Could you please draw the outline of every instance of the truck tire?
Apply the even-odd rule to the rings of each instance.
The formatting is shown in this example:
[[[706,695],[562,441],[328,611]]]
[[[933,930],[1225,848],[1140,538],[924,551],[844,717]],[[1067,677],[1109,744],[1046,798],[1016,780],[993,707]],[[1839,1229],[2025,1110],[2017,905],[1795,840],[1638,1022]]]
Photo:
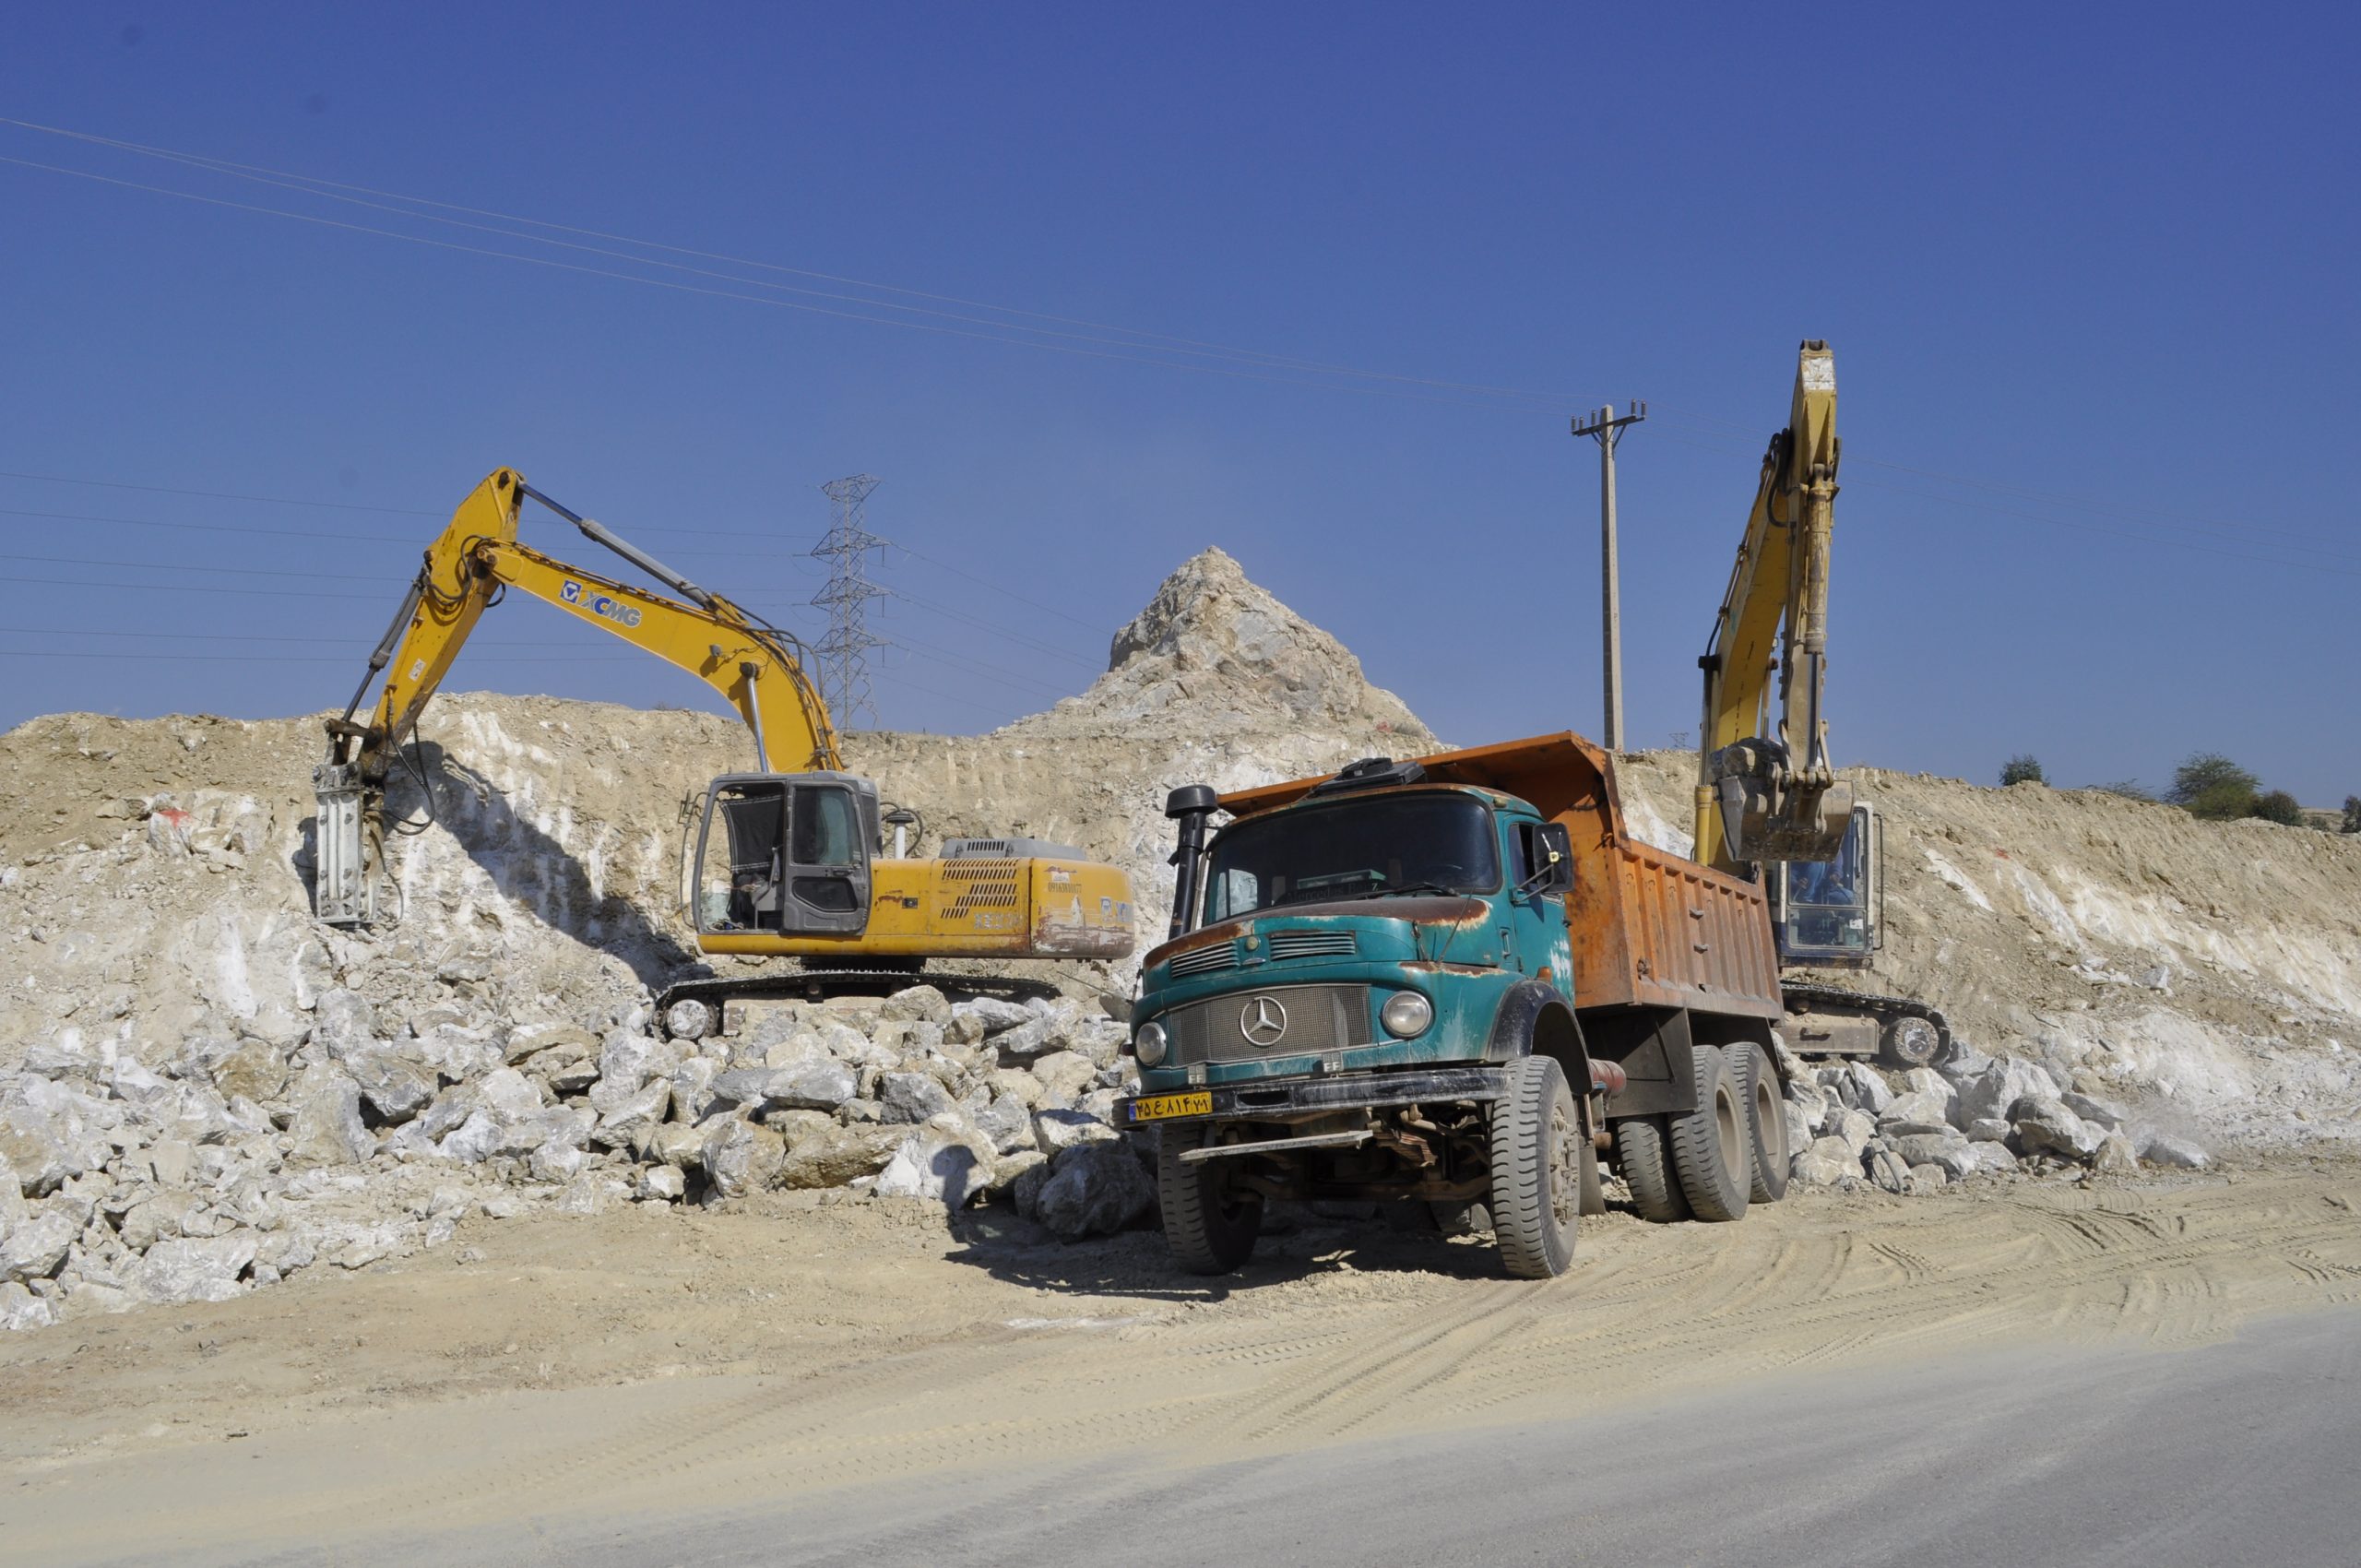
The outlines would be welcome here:
[[[1507,1272],[1517,1278],[1554,1278],[1569,1267],[1574,1251],[1581,1199],[1580,1153],[1584,1143],[1579,1110],[1560,1066],[1552,1057],[1524,1056],[1508,1063],[1508,1093],[1490,1107],[1490,1207],[1496,1243]]]
[[[1643,1218],[1655,1223],[1675,1223],[1691,1218],[1690,1207],[1671,1165],[1667,1119],[1660,1115],[1623,1117],[1613,1123],[1619,1168],[1632,1194],[1635,1206]]]
[[[1752,1148],[1748,1134],[1746,1106],[1726,1052],[1714,1046],[1696,1045],[1691,1051],[1696,1088],[1696,1108],[1669,1121],[1673,1166],[1694,1218],[1714,1222],[1741,1219],[1749,1205]]]
[[[1173,1258],[1191,1273],[1210,1276],[1228,1273],[1242,1265],[1252,1253],[1264,1206],[1259,1194],[1232,1191],[1221,1160],[1183,1163],[1180,1153],[1204,1146],[1208,1129],[1201,1126],[1168,1126],[1160,1130],[1158,1145],[1158,1192],[1163,1229]]]
[[[1759,1043],[1729,1047],[1747,1113],[1747,1123],[1752,1153],[1750,1201],[1755,1205],[1779,1202],[1786,1190],[1791,1157],[1787,1135],[1787,1123],[1779,1078],[1769,1056]]]

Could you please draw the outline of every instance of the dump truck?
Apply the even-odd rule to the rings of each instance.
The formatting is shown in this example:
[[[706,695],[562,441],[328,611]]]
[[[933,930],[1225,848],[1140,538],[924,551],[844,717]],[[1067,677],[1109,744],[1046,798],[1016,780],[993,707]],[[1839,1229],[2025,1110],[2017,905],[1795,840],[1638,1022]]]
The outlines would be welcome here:
[[[1784,1194],[1789,1165],[1782,1070],[1772,1029],[1786,1014],[1768,908],[1760,885],[1654,848],[1627,827],[1611,758],[1569,731],[1406,760],[1366,759],[1332,776],[1222,794],[1204,785],[1172,791],[1177,897],[1168,940],[1145,955],[1132,1025],[1140,1087],[1115,1109],[1123,1126],[1157,1129],[1163,1227],[1177,1260],[1196,1273],[1228,1273],[1249,1257],[1270,1199],[1375,1200],[1434,1206],[1491,1229],[1511,1275],[1548,1278],[1569,1266],[1581,1214],[1603,1212],[1601,1161],[1611,1161],[1646,1218],[1727,1221]]]

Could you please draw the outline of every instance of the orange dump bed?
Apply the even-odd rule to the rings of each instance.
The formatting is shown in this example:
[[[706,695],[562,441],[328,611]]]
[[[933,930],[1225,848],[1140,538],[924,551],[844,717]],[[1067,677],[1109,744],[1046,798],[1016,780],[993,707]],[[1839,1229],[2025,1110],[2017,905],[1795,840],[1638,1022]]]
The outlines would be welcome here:
[[[1567,900],[1577,1006],[1583,1010],[1633,1005],[1685,1007],[1697,1012],[1775,1019],[1784,1016],[1775,944],[1764,895],[1758,885],[1640,842],[1625,827],[1610,758],[1571,731],[1419,757],[1430,781],[1471,785],[1517,796],[1568,828],[1576,861],[1575,885]],[[1292,803],[1323,780],[1314,778],[1224,795],[1220,804],[1240,815]]]

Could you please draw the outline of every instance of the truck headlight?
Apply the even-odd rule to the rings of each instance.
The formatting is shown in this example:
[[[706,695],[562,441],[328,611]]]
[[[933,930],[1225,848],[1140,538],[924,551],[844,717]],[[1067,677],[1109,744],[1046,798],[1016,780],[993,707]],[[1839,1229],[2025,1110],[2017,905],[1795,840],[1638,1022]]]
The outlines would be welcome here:
[[[1381,1008],[1381,1021],[1388,1032],[1398,1038],[1411,1038],[1420,1033],[1432,1022],[1432,1007],[1424,996],[1415,992],[1397,992]]]
[[[1152,1067],[1161,1063],[1167,1054],[1168,1043],[1165,1029],[1158,1024],[1151,1022],[1141,1027],[1135,1037],[1134,1049],[1137,1059],[1142,1065]]]

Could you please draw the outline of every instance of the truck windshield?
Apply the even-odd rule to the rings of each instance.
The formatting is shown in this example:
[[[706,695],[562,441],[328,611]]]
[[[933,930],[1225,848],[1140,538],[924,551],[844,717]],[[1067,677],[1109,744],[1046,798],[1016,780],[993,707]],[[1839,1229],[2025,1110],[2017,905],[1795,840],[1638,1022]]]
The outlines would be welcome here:
[[[1491,813],[1480,801],[1461,794],[1424,793],[1406,796],[1372,796],[1239,822],[1223,832],[1210,847],[1204,921],[1208,923],[1260,909],[1334,898],[1370,897],[1407,891],[1492,892],[1499,888],[1499,859]]]

